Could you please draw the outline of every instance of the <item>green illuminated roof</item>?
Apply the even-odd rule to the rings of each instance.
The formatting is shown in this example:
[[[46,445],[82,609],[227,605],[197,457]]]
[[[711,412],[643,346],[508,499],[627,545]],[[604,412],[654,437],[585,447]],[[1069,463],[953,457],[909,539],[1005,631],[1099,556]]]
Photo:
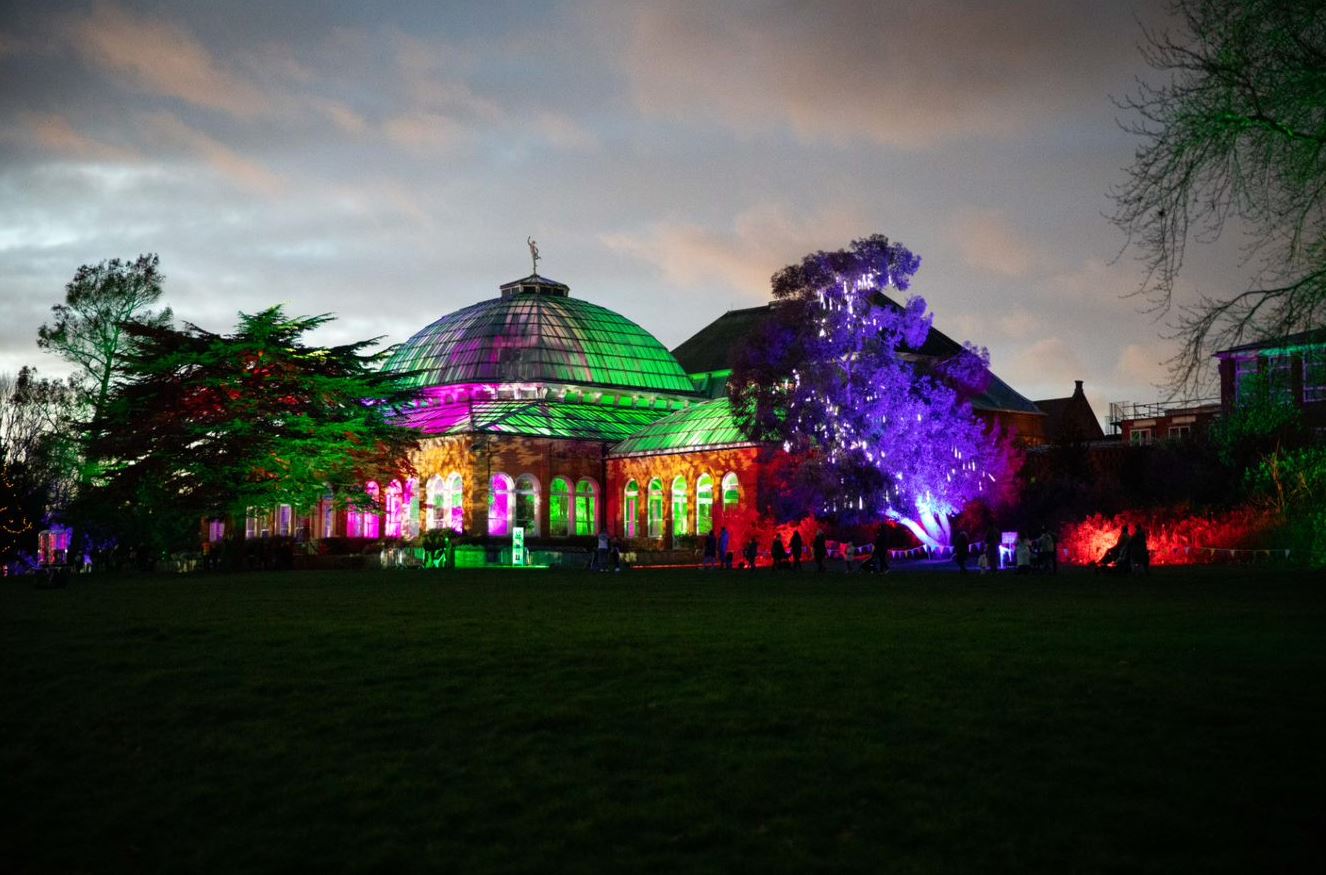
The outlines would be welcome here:
[[[510,400],[502,399],[477,401],[409,411],[404,422],[430,435],[455,435],[475,432],[614,442],[621,441],[667,415],[666,409],[606,406],[576,402],[541,399]]]
[[[468,383],[560,383],[692,394],[692,383],[671,353],[641,326],[608,309],[567,295],[566,287],[538,276],[504,285],[502,297],[481,302],[442,317],[407,340],[390,357],[385,367],[418,374],[410,381],[419,388]]]
[[[728,398],[721,397],[696,405],[663,418],[640,430],[616,446],[611,456],[630,456],[649,455],[750,446],[756,445],[742,434],[733,417]]]

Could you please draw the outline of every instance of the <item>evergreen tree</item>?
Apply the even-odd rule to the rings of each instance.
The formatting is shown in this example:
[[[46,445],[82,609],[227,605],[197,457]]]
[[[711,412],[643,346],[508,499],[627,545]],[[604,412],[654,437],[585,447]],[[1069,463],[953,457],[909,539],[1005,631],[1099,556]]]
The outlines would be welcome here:
[[[376,339],[334,347],[305,346],[302,336],[330,320],[329,316],[289,317],[278,306],[253,315],[243,314],[233,335],[218,335],[189,324],[181,330],[159,325],[132,324],[125,327],[135,341],[104,410],[89,426],[88,443],[91,457],[98,460],[85,508],[106,526],[132,541],[159,549],[196,543],[199,521],[205,517],[242,518],[248,506],[269,508],[279,503],[310,510],[330,489],[339,503],[370,504],[364,483],[412,474],[407,455],[416,440],[414,431],[391,423],[390,414],[413,396],[395,374],[377,370],[385,352],[368,353]]]

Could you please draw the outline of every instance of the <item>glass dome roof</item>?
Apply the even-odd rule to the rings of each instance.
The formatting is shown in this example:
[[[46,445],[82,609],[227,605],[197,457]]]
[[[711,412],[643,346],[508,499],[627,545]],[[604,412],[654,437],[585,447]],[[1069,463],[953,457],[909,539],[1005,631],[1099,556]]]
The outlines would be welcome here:
[[[606,308],[567,296],[566,287],[537,276],[503,286],[503,297],[480,302],[442,317],[402,343],[388,359],[385,368],[416,373],[409,383],[419,388],[468,383],[563,383],[671,393],[693,394],[693,384],[671,353],[656,339],[637,324]]]

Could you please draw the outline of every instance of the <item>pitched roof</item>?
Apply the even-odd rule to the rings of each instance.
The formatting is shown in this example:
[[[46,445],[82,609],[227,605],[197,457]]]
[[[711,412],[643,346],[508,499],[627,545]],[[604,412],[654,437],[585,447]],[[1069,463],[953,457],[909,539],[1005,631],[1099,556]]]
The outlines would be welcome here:
[[[1104,439],[1104,433],[1099,421],[1084,394],[1082,381],[1076,381],[1074,394],[1067,397],[1037,400],[1035,404],[1047,417],[1045,424],[1045,435],[1052,442],[1072,442]]]
[[[407,409],[402,415],[402,424],[415,428],[428,435],[453,435],[471,433],[503,434],[612,442],[621,441],[668,414],[669,410],[649,407],[621,407],[548,399],[492,399]]]
[[[742,433],[733,417],[729,401],[725,396],[675,412],[645,427],[613,448],[611,457],[655,455],[739,447],[758,446]]]
[[[762,306],[728,311],[673,350],[673,355],[687,373],[693,375],[732,370],[732,353],[741,341],[773,314],[776,305],[767,304]],[[1039,414],[1038,407],[988,370],[989,381],[984,391],[972,399],[973,408],[990,411],[1004,411]],[[932,326],[921,348],[911,351],[920,356],[936,359],[948,358],[962,351],[963,346]],[[880,293],[875,300],[877,305],[898,308],[898,303]]]

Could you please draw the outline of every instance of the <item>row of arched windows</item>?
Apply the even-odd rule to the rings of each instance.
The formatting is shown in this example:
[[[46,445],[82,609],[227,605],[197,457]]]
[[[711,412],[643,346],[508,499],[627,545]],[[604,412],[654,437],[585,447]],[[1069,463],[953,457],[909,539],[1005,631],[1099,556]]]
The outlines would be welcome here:
[[[672,532],[673,536],[690,534],[705,535],[712,531],[715,496],[715,485],[712,475],[703,474],[696,480],[694,492],[695,512],[693,518],[690,509],[691,491],[686,478],[679,475],[672,480],[669,496],[672,507]],[[664,483],[660,478],[654,478],[648,482],[645,495],[646,525],[646,537],[659,539],[664,535],[665,505]],[[623,532],[626,538],[638,538],[639,506],[641,496],[639,484],[633,478],[625,485],[623,507]],[[724,513],[740,504],[740,485],[736,473],[728,472],[721,480],[719,497]]]
[[[416,479],[390,482],[383,493],[377,482],[366,483],[365,492],[374,499],[382,496],[382,514],[375,505],[363,510],[352,506],[346,513],[345,536],[353,538],[413,538],[422,530],[464,529],[464,486],[461,474],[453,472],[446,476],[434,475],[425,484],[424,495],[420,497]],[[684,475],[674,478],[667,494],[662,479],[654,478],[647,483],[643,496],[638,482],[632,478],[624,487],[623,532],[626,538],[639,538],[640,502],[645,499],[645,537],[660,538],[664,535],[666,501],[671,501],[672,535],[707,535],[713,528],[715,500],[719,501],[724,512],[736,507],[742,498],[737,474],[730,472],[722,477],[716,496],[714,477],[705,473],[696,479],[693,492]],[[530,473],[514,478],[501,472],[491,475],[488,493],[488,535],[509,535],[515,525],[524,528],[527,535],[540,535],[540,482]],[[593,536],[599,527],[599,486],[590,478],[553,477],[548,492],[549,536]],[[246,537],[264,536],[272,532],[267,517],[250,508]],[[295,521],[289,505],[280,505],[275,515],[275,534],[292,535]],[[335,506],[329,493],[319,507],[323,537],[334,532]],[[421,519],[421,505],[427,509]]]
[[[539,483],[532,475],[524,474],[514,480],[504,473],[496,473],[491,477],[488,504],[488,532],[492,535],[510,535],[512,525],[524,528],[527,534],[539,535],[541,490]],[[572,486],[569,478],[558,476],[551,481],[549,493],[549,534],[553,536],[590,535],[595,534],[598,518],[599,488],[592,479],[582,478]]]

